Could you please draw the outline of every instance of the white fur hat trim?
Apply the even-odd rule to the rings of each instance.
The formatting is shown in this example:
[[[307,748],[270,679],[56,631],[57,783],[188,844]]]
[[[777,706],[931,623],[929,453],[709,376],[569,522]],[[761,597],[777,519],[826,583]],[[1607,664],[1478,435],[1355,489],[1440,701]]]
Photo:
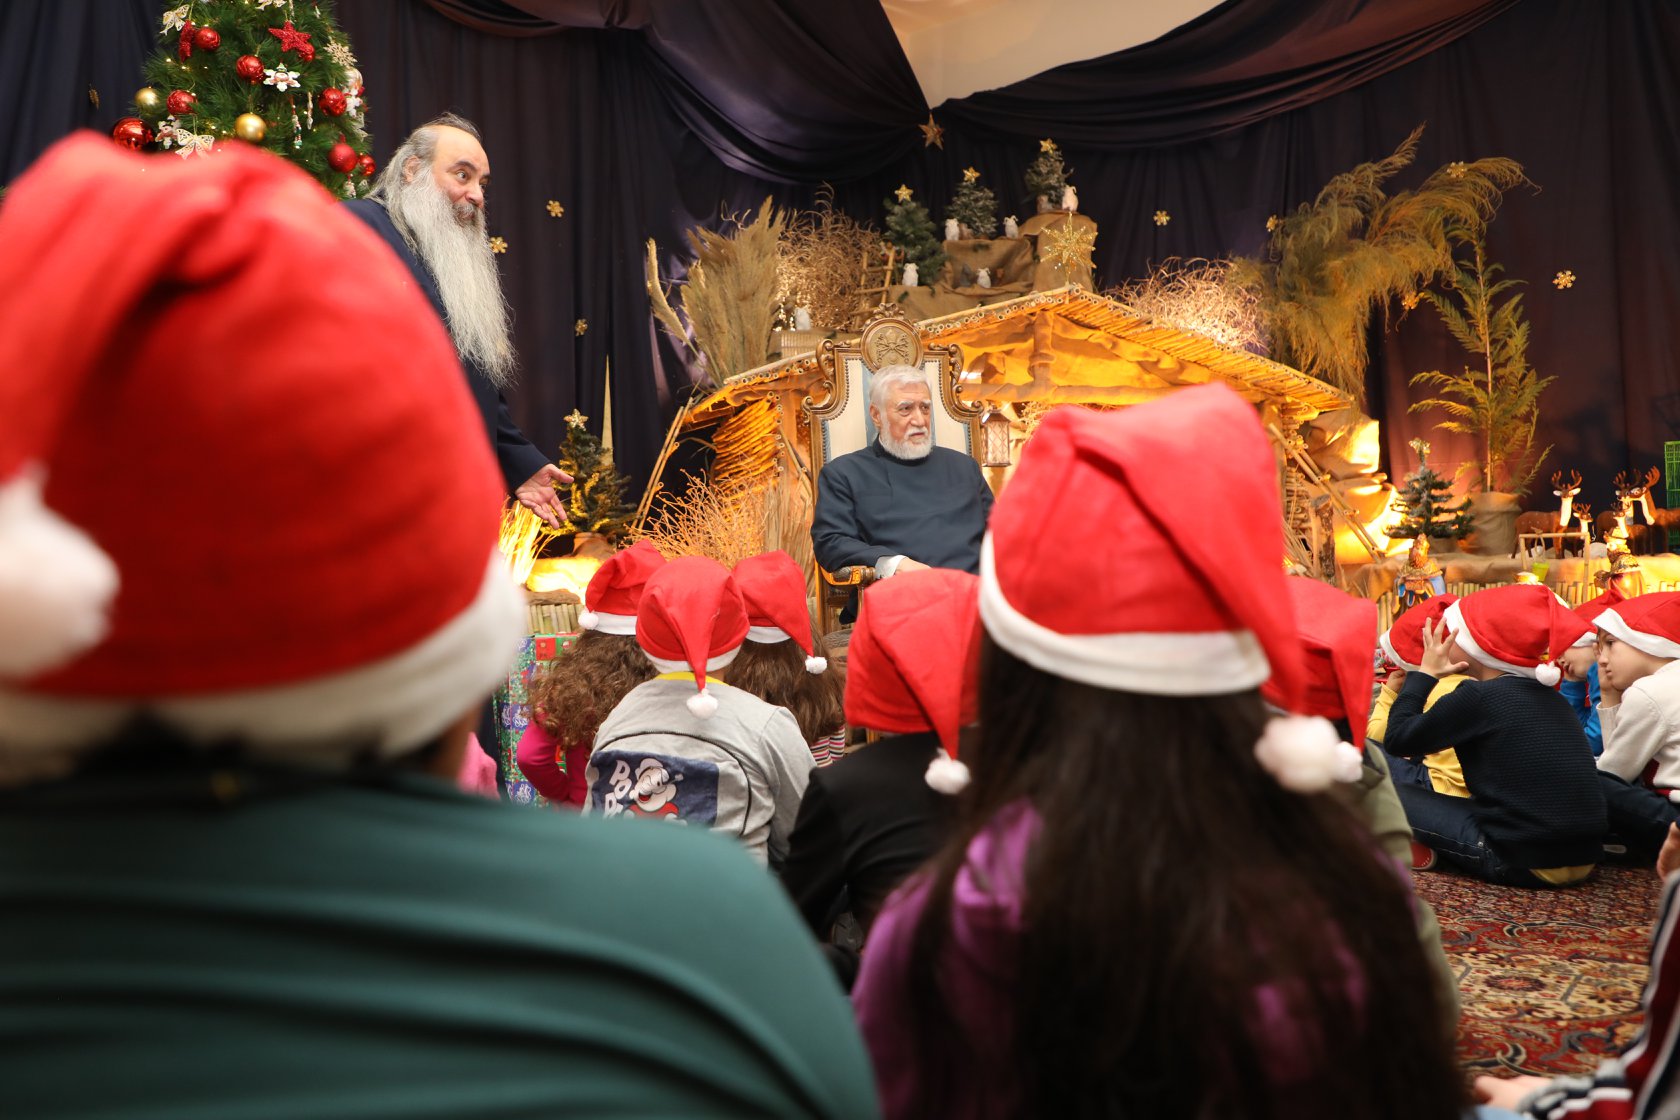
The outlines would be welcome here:
[[[956,795],[968,786],[971,780],[971,773],[966,764],[951,757],[949,753],[942,748],[927,767],[924,775],[926,783],[937,792],[947,795]]]
[[[99,643],[109,630],[108,611],[120,581],[115,563],[86,533],[42,504],[44,470],[32,465],[0,488],[0,635],[0,678],[23,679],[59,667]]]

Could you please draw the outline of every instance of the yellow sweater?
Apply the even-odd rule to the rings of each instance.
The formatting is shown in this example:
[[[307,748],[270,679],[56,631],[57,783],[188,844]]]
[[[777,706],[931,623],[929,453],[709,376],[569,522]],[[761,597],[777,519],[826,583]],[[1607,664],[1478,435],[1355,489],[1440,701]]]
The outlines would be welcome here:
[[[1454,749],[1448,748],[1425,756],[1422,760],[1429,772],[1432,787],[1436,792],[1450,796],[1469,797],[1470,793],[1464,779],[1460,763]],[[1380,742],[1384,739],[1389,711],[1398,694],[1385,683],[1374,703],[1367,727],[1367,738]],[[1463,674],[1452,674],[1439,679],[1425,703],[1424,710],[1428,710],[1441,698],[1472,678]]]

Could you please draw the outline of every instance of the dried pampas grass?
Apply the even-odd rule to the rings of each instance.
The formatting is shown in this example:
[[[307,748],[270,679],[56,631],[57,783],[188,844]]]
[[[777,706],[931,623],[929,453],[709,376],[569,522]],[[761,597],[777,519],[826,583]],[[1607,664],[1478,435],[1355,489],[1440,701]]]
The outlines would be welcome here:
[[[1156,267],[1148,277],[1128,282],[1105,293],[1154,323],[1199,334],[1234,349],[1267,354],[1267,341],[1258,291],[1232,282],[1230,261],[1171,258]]]
[[[818,193],[815,210],[791,212],[780,238],[777,300],[785,311],[799,306],[809,310],[813,324],[822,328],[851,329],[861,326],[872,308],[866,290],[869,265],[882,259],[882,238],[875,228],[833,208],[833,188],[825,182]]]

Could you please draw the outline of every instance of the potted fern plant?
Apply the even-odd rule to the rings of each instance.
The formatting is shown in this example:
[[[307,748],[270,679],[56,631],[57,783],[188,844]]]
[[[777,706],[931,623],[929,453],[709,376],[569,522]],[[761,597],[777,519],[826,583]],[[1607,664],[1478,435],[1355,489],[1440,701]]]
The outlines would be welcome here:
[[[1419,295],[1435,309],[1453,338],[1477,360],[1457,374],[1438,370],[1415,374],[1409,383],[1433,389],[1437,395],[1410,405],[1410,412],[1434,409],[1447,414],[1435,427],[1477,438],[1482,456],[1477,465],[1482,491],[1472,496],[1471,511],[1481,553],[1507,556],[1514,549],[1518,504],[1552,448],[1535,449],[1540,397],[1555,377],[1541,377],[1526,359],[1529,326],[1522,311],[1521,281],[1500,277],[1502,266],[1488,260],[1479,232],[1460,228],[1450,234],[1464,252],[1457,257],[1449,293],[1427,290]]]

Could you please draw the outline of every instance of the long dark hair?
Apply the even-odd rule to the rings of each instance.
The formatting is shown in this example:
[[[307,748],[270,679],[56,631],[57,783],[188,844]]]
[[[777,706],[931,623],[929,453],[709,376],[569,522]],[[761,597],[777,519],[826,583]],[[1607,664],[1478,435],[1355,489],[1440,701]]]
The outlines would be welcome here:
[[[1035,808],[1042,825],[1025,861],[1022,930],[1013,961],[1012,1055],[998,1095],[1043,1116],[1288,1118],[1330,1112],[1343,1118],[1456,1120],[1465,1098],[1403,882],[1350,810],[1331,797],[1287,792],[1258,765],[1252,747],[1267,718],[1257,692],[1183,699],[1126,693],[1074,683],[1035,669],[988,641],[983,654],[981,732],[968,760],[975,779],[963,798],[954,834],[928,867],[929,891],[911,946],[908,993],[924,1093],[917,1113],[937,1116],[959,1078],[984,1099],[989,1070],[973,1068],[966,1032],[994,1030],[993,1025],[956,1022],[939,974],[948,953],[953,884],[971,841],[1003,807],[1025,800]],[[1262,1011],[1261,996],[1283,1006],[1280,1015]]]
[[[820,675],[806,672],[804,651],[792,640],[766,644],[748,640],[726,671],[729,683],[793,714],[807,743],[815,744],[833,734],[844,725],[844,673],[833,658],[829,658],[827,667]],[[822,643],[817,639],[816,650],[823,651]]]

